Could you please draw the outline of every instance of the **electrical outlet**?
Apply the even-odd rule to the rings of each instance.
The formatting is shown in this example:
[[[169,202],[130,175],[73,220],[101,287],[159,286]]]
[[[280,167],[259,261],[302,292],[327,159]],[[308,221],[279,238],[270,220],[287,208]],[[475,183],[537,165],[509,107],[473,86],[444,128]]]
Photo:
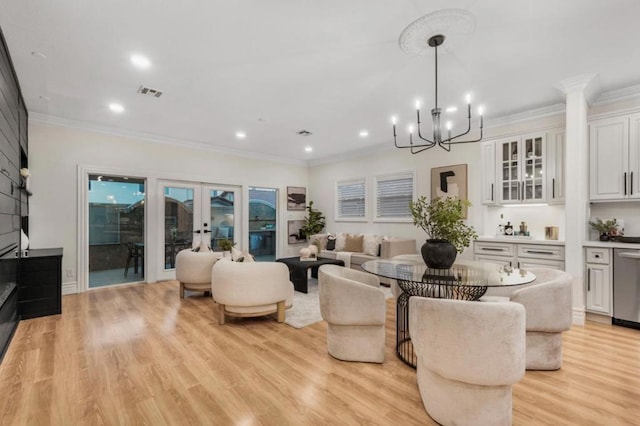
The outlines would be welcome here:
[[[73,278],[74,274],[73,276],[73,270],[71,269],[66,269],[66,277],[69,278]]]

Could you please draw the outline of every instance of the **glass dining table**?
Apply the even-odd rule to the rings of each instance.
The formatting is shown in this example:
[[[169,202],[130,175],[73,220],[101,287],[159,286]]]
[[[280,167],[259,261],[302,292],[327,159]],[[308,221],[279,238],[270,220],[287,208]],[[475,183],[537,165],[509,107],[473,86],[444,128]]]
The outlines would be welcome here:
[[[536,278],[534,274],[524,269],[518,269],[486,262],[471,261],[460,259],[449,269],[430,269],[422,262],[407,260],[374,260],[362,264],[362,269],[372,274],[396,280],[402,292],[397,299],[396,324],[396,353],[399,358],[408,365],[415,368],[417,360],[411,341],[409,329],[409,297],[414,296],[455,299],[473,301],[478,301],[485,293],[488,287],[498,287],[523,285],[532,282]]]

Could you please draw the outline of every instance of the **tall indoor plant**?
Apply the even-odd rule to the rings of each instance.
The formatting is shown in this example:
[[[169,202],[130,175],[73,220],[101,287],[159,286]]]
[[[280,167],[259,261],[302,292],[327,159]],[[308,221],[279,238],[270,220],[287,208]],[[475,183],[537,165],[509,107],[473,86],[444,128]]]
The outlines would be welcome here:
[[[414,225],[424,230],[428,237],[421,250],[424,261],[430,268],[445,269],[452,267],[458,252],[462,252],[478,235],[473,227],[463,222],[463,207],[468,207],[472,204],[467,200],[461,200],[448,197],[435,199],[430,202],[422,195],[417,201],[409,203]]]
[[[310,236],[321,232],[324,228],[326,224],[326,220],[324,215],[318,210],[313,208],[313,201],[309,201],[309,204],[306,209],[308,213],[304,220],[304,224],[300,230],[302,235],[306,238]]]

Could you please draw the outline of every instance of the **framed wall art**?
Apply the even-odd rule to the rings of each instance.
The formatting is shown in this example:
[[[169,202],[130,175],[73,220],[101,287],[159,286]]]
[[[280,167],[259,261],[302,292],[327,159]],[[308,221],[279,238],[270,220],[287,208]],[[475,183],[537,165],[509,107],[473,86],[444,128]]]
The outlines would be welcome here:
[[[289,245],[305,243],[307,241],[306,236],[302,235],[301,230],[304,225],[304,220],[289,220],[287,224],[288,238],[288,243]]]
[[[292,211],[304,211],[306,204],[306,187],[299,187],[287,186],[287,210]]]
[[[468,199],[467,194],[467,164],[454,165],[434,168],[431,169],[431,200],[443,197],[450,197],[464,200]],[[468,215],[467,208],[465,205],[463,208],[463,218],[466,219]]]

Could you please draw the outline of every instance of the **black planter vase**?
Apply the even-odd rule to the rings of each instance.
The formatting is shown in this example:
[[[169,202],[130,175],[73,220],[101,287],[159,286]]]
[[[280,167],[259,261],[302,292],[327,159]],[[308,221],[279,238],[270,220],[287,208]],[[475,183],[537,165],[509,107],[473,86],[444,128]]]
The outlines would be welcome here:
[[[455,261],[457,254],[456,247],[447,240],[435,239],[429,239],[421,246],[421,252],[423,259],[428,267],[434,269],[449,269]]]
[[[600,234],[599,239],[601,241],[610,241],[610,239],[611,239],[609,234],[605,232],[604,232]]]

